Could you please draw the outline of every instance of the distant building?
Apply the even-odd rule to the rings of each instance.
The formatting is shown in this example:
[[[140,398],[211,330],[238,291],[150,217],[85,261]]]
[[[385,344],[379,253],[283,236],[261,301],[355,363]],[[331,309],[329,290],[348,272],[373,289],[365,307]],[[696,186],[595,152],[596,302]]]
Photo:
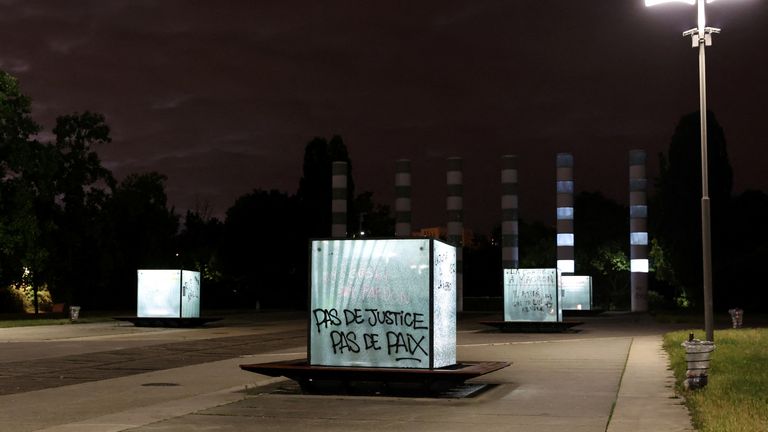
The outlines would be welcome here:
[[[412,237],[424,237],[436,239],[445,240],[447,236],[447,229],[444,227],[427,227],[413,232]],[[464,228],[462,234],[462,246],[469,247],[473,245],[474,238],[474,234],[472,230],[468,228]]]

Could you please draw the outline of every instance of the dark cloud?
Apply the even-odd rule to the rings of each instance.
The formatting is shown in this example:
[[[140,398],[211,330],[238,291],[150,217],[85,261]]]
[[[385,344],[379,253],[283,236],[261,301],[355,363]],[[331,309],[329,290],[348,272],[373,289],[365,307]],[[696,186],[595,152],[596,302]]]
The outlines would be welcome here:
[[[103,161],[120,176],[135,171],[157,170],[167,174],[169,198],[181,210],[208,199],[220,214],[241,194],[256,188],[278,188],[292,193],[298,184],[304,145],[313,137],[341,134],[350,149],[359,190],[372,189],[380,202],[392,202],[394,159],[413,158],[416,225],[442,224],[444,212],[445,157],[465,157],[466,223],[484,232],[499,219],[498,201],[500,157],[507,152],[520,155],[522,216],[552,221],[555,152],[574,151],[578,190],[601,190],[615,199],[626,199],[626,154],[631,147],[649,150],[652,174],[657,171],[655,153],[665,150],[679,116],[698,109],[696,53],[679,33],[695,24],[695,9],[685,5],[644,8],[641,0],[573,2],[558,0],[373,2],[117,0],[104,1],[0,0],[0,67],[18,76],[24,89],[34,100],[35,116],[50,129],[57,114],[88,110],[103,112],[112,126],[114,142],[100,150]],[[763,77],[768,54],[759,44],[768,9],[764,2],[738,1],[709,4],[710,22],[725,29],[708,52],[710,106],[726,130],[737,188],[768,188],[768,181],[754,156],[766,142],[761,133],[768,87]]]

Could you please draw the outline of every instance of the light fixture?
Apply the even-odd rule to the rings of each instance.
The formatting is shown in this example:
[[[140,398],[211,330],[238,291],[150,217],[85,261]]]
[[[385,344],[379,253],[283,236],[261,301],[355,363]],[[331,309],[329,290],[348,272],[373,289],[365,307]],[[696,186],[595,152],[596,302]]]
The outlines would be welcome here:
[[[692,36],[692,46],[699,49],[699,81],[701,156],[701,176],[702,186],[701,209],[702,231],[703,291],[705,331],[707,341],[714,341],[713,297],[712,290],[711,224],[710,215],[710,202],[708,190],[708,164],[706,86],[705,59],[705,47],[712,44],[711,35],[720,32],[719,28],[706,27],[705,4],[716,0],[656,0],[645,0],[646,7],[664,3],[681,2],[691,5],[697,5],[697,27],[684,32],[682,36]]]

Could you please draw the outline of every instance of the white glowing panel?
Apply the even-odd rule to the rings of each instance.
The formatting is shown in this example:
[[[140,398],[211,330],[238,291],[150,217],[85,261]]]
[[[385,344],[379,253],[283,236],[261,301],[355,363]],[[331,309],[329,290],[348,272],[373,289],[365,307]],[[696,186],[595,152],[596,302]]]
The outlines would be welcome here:
[[[192,271],[182,270],[181,301],[181,318],[198,318],[200,315],[200,272]]]
[[[632,205],[634,206],[630,206],[630,218],[646,218],[648,214],[648,210],[646,205]]]
[[[572,276],[566,275],[561,277],[562,281],[561,301],[563,310],[590,310],[592,299],[592,278],[589,276]]]
[[[311,247],[311,276],[308,357],[312,365],[374,367],[419,368],[438,368],[456,364],[456,249],[439,241],[428,239],[402,239],[366,240],[313,240]]]
[[[634,273],[649,273],[649,259],[630,259],[630,271]]]
[[[557,260],[557,264],[556,265],[558,270],[564,273],[573,273],[575,270],[575,261],[573,260]]]
[[[647,245],[649,244],[648,237],[648,233],[646,232],[633,232],[631,233],[630,234],[630,244],[633,245]]]
[[[574,190],[574,182],[572,181],[557,181],[556,183],[556,187],[557,193],[568,193],[572,194]]]
[[[442,367],[456,364],[456,248],[440,241],[432,241],[432,266],[433,270],[432,283],[433,300],[432,309],[433,333],[433,367]]]
[[[645,5],[648,6],[654,6],[659,4],[670,3],[685,3],[691,5],[695,5],[697,0],[645,0]],[[708,4],[713,2],[716,0],[706,0],[707,5]]]
[[[574,234],[572,233],[558,233],[556,239],[556,245],[559,246],[574,246]]]
[[[137,317],[180,317],[180,302],[181,270],[138,270],[138,282]]]
[[[559,207],[556,209],[557,219],[558,220],[573,220],[574,216],[574,211],[573,207]]]
[[[199,272],[177,270],[137,270],[137,317],[162,318],[199,317],[200,305],[200,276]]]
[[[562,322],[562,308],[559,298],[561,289],[560,284],[560,272],[556,269],[504,269],[504,321]]]

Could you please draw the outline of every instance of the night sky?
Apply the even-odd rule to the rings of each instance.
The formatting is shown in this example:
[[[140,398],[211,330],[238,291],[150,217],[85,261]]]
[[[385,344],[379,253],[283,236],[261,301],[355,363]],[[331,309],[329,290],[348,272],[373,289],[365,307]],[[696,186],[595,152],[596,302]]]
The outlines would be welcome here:
[[[19,78],[22,90],[33,99],[33,116],[50,132],[55,116],[88,110],[103,113],[112,128],[113,143],[98,149],[103,161],[119,178],[133,172],[160,171],[168,176],[167,193],[179,213],[207,201],[219,217],[241,195],[257,188],[296,192],[305,144],[315,136],[341,135],[350,151],[358,191],[371,190],[377,203],[393,204],[394,162],[399,158],[413,159],[414,228],[445,224],[445,157],[464,156],[465,224],[484,233],[500,220],[500,158],[505,154],[519,155],[521,217],[554,224],[554,164],[556,152],[573,151],[577,191],[601,191],[611,198],[627,202],[627,150],[644,147],[649,153],[649,176],[658,174],[657,153],[666,149],[680,115],[698,110],[697,52],[681,34],[696,24],[696,8],[682,3],[645,8],[642,0],[362,1],[0,0],[0,67]],[[768,5],[762,0],[721,0],[708,6],[708,25],[724,28],[707,52],[709,106],[725,130],[737,193],[747,188],[768,190],[764,164],[768,110],[768,49],[765,45]]]

